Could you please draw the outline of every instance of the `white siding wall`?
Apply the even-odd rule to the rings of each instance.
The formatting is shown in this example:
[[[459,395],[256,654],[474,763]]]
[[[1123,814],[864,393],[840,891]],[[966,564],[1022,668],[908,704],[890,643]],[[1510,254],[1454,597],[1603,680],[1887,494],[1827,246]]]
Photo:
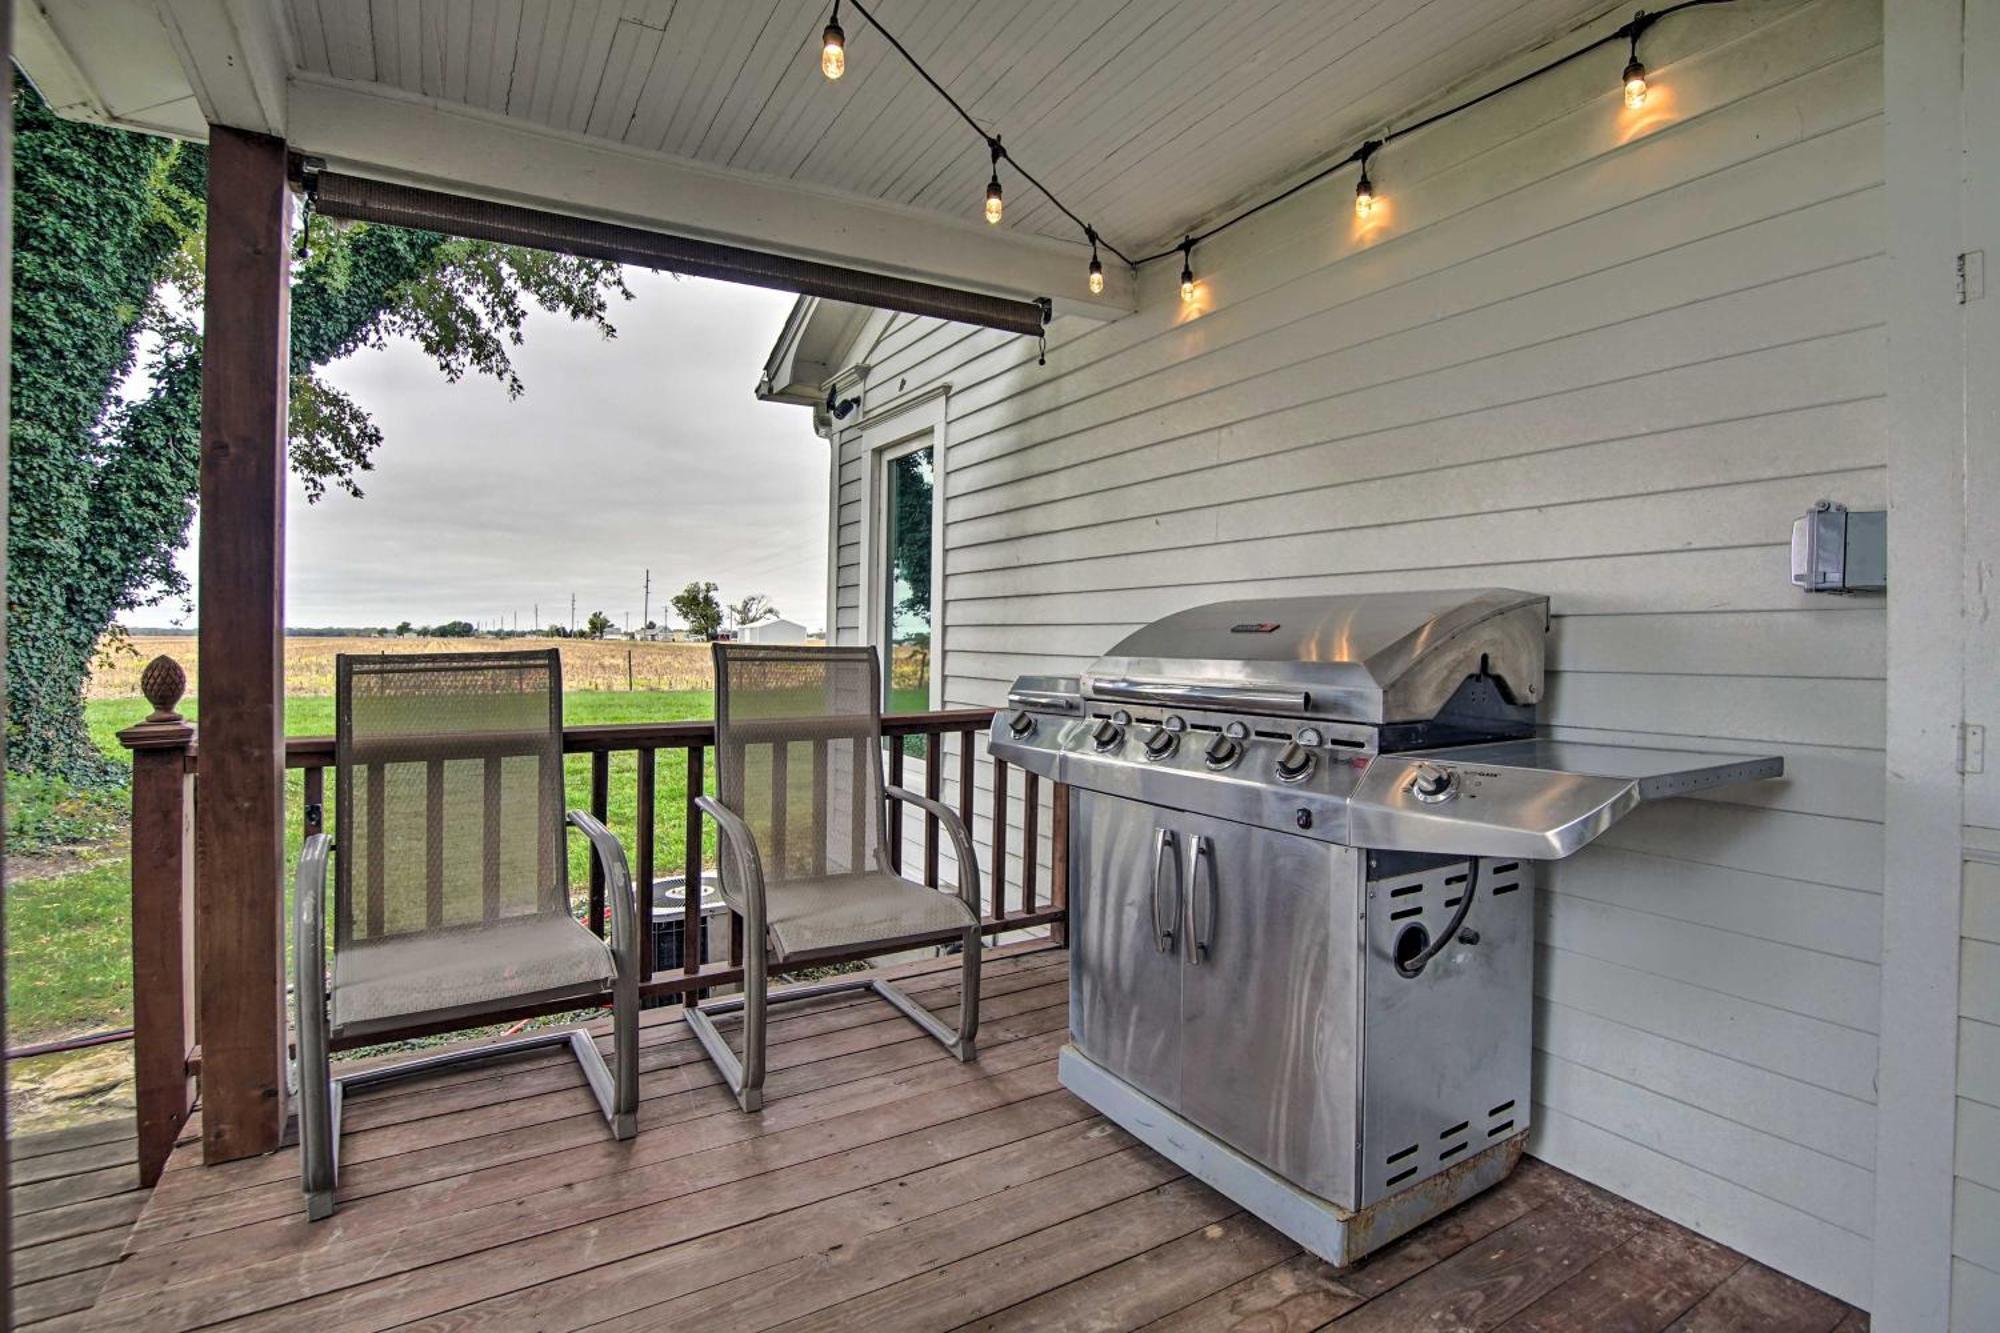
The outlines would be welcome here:
[[[1549,592],[1556,612],[1548,720],[1572,737],[1785,753],[1787,781],[1648,808],[1551,876],[1540,904],[1535,1153],[1843,1297],[1866,1303],[1870,1270],[1885,644],[1880,600],[1803,597],[1787,584],[1789,521],[1822,496],[1865,508],[1884,503],[1880,20],[1876,0],[1754,0],[1661,24],[1647,40],[1656,91],[1642,115],[1621,110],[1612,51],[1381,153],[1374,170],[1386,220],[1357,237],[1342,177],[1200,248],[1198,311],[1179,305],[1169,265],[1148,270],[1140,312],[1108,326],[1058,321],[1043,369],[1026,341],[923,320],[887,320],[854,358],[870,364],[869,411],[948,382],[948,524],[942,643],[948,705],[996,705],[1019,672],[1075,670],[1137,623],[1212,597],[1494,583]],[[836,498],[838,635],[853,642],[864,467],[847,444]]]
[[[1965,855],[1960,918],[1959,1002],[1951,1327],[1957,1333],[2000,1329],[2000,668],[2000,621],[1992,613],[1994,575],[2000,565],[2000,415],[2000,386],[1991,373],[2000,355],[2000,309],[1990,282],[1987,297],[1964,305],[1967,415],[1966,469],[1964,717],[1987,728],[1984,769],[1966,777],[1962,842]],[[2000,55],[2000,6],[1985,2],[1966,8],[1964,118],[1967,152],[1967,244],[1995,253],[1992,234],[2000,198],[2000,93],[1991,76],[1991,61]]]
[[[1961,925],[1959,1065],[1955,1159],[1953,1305],[1954,1330],[1992,1329],[2000,1322],[2000,831],[1968,828],[1968,843],[1987,845],[1966,861]]]

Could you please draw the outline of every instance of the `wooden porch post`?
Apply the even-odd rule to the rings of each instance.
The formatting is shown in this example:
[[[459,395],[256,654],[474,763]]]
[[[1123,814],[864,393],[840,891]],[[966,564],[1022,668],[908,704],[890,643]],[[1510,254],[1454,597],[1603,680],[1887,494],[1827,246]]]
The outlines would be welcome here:
[[[288,314],[289,208],[284,141],[214,125],[209,142],[200,487],[199,604],[196,935],[204,1161],[214,1163],[272,1151],[280,1145],[286,1117],[283,883],[283,551],[289,363]]]
[[[187,762],[196,731],[175,709],[185,689],[185,673],[171,658],[158,657],[145,669],[141,686],[155,710],[144,722],[119,732],[119,739],[132,753],[131,895],[134,1056],[137,1090],[138,1167],[142,1188],[156,1184],[193,1104],[195,1088],[187,1057],[195,1043],[192,908],[194,883],[193,778]]]

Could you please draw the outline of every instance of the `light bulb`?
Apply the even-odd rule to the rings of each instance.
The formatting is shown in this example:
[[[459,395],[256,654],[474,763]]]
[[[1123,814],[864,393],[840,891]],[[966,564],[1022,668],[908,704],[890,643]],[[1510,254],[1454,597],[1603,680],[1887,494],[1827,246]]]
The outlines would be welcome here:
[[[828,24],[824,30],[821,63],[822,72],[828,80],[839,80],[845,71],[844,32],[836,21]]]
[[[1357,184],[1355,195],[1355,212],[1358,218],[1366,219],[1372,215],[1376,201],[1370,180],[1364,171]]]
[[[1094,254],[1089,265],[1088,288],[1092,294],[1101,294],[1104,289],[1104,278],[1103,267],[1099,259]]]
[[[1644,66],[1635,56],[1624,70],[1624,101],[1628,109],[1638,109],[1645,103],[1648,91],[1646,70]]]
[[[1194,278],[1190,267],[1184,265],[1180,285],[1180,295],[1184,303],[1192,304],[1195,300],[1196,292]]]
[[[1003,194],[996,172],[990,181],[986,191],[984,209],[985,220],[989,224],[999,224],[1003,216]]]

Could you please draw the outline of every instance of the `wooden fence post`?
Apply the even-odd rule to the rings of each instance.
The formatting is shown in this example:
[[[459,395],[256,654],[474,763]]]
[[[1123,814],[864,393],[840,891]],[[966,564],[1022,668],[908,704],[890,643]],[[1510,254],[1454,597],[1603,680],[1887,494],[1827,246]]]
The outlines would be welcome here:
[[[145,721],[119,733],[119,739],[132,753],[131,901],[134,1052],[137,1093],[138,1161],[141,1187],[153,1187],[194,1104],[188,1056],[195,1043],[192,928],[194,879],[193,778],[188,759],[196,730],[174,709],[185,689],[185,674],[175,660],[161,655],[145,668],[141,687],[155,711]]]

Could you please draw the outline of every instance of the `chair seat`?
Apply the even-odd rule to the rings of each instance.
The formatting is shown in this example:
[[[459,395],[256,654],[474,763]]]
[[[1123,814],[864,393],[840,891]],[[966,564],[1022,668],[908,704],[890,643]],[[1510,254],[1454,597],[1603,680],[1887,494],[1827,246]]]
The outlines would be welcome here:
[[[547,914],[510,918],[497,923],[454,930],[390,936],[351,944],[335,953],[330,1003],[331,1030],[337,1035],[360,1035],[372,1028],[469,1017],[516,1003],[531,1003],[606,987],[615,976],[615,959],[606,943],[568,915]]]
[[[954,934],[977,924],[977,918],[960,897],[879,871],[766,884],[766,923],[778,960],[834,950],[849,950],[869,944]]]

